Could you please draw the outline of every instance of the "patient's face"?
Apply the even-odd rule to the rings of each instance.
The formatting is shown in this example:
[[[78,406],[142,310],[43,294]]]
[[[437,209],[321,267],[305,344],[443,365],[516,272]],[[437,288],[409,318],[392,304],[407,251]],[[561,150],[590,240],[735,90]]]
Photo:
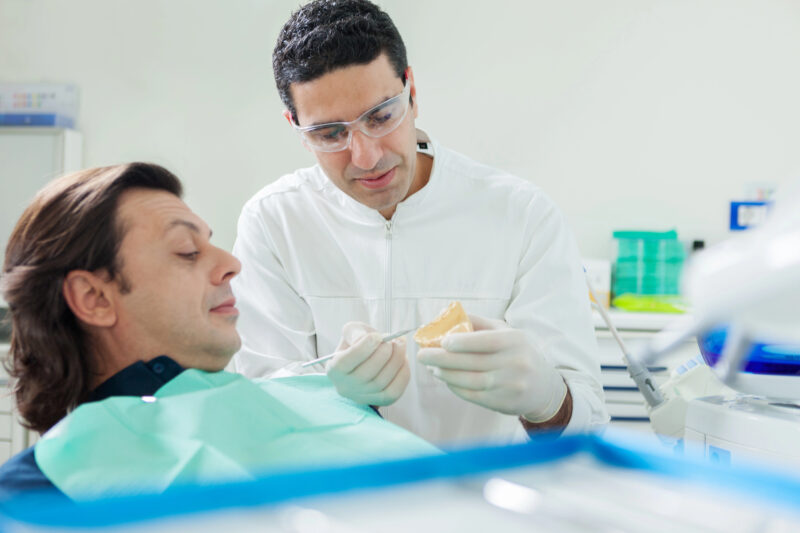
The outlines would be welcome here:
[[[165,353],[184,366],[214,371],[224,367],[241,344],[235,326],[238,315],[229,281],[240,271],[240,262],[229,253],[212,245],[208,226],[177,197],[164,191],[132,189],[121,196],[117,214],[125,230],[119,253],[122,274],[131,290],[117,292],[119,333],[121,340],[136,348],[144,361]]]

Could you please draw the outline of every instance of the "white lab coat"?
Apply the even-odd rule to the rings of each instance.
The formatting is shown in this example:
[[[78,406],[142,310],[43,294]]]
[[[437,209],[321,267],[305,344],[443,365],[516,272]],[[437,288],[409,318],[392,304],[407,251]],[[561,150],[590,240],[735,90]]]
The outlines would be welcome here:
[[[599,365],[588,297],[577,247],[561,213],[536,185],[474,162],[433,142],[434,162],[428,185],[398,205],[391,221],[346,195],[328,180],[319,166],[298,170],[265,187],[243,206],[233,253],[242,261],[242,273],[233,280],[243,345],[231,368],[250,377],[268,376],[293,361],[306,361],[335,351],[345,322],[359,320],[388,333],[418,326],[432,319],[452,300],[460,300],[469,314],[505,320],[511,327],[522,329],[563,375],[573,396],[573,415],[566,431],[580,431],[608,421],[599,378]],[[385,418],[436,444],[506,443],[526,438],[518,417],[497,413],[460,399],[416,361],[417,345],[409,338],[407,353],[412,372],[409,386],[397,403],[379,409]]]

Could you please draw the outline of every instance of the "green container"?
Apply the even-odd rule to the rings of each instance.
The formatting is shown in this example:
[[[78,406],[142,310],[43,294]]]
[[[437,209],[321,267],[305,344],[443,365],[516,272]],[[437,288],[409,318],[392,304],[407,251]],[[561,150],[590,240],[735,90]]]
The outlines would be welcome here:
[[[664,261],[634,261],[628,260],[620,261],[618,260],[616,264],[616,273],[617,279],[632,278],[638,279],[642,278],[675,279],[679,278],[683,266],[683,262],[673,261],[668,262]]]
[[[617,261],[652,261],[683,262],[685,255],[684,247],[677,239],[677,232],[673,230],[665,232],[623,231],[615,231],[613,235],[617,243]]]
[[[663,232],[631,231],[617,231],[613,233],[617,246],[617,256],[615,266],[615,277],[613,288],[615,296],[628,293],[633,294],[655,295],[662,294],[680,294],[680,279],[686,251],[678,239],[676,230]]]

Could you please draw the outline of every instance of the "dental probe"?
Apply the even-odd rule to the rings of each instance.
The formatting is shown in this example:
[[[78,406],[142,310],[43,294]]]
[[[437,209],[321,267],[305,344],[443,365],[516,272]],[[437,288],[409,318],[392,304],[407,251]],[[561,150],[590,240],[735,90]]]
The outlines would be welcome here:
[[[322,363],[334,357],[337,353],[333,353],[304,363],[299,366],[304,367],[302,368],[317,364]],[[383,337],[381,341],[382,343],[387,342],[416,330],[418,328],[410,328],[412,329],[405,330]]]

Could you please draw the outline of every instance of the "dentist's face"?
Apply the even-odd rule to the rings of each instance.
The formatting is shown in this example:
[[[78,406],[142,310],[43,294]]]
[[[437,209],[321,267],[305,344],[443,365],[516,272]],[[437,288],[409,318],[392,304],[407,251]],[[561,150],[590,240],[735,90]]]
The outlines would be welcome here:
[[[315,157],[329,179],[341,190],[359,202],[380,212],[387,218],[391,217],[397,204],[422,187],[422,177],[416,177],[416,132],[414,121],[417,115],[416,93],[412,73],[407,69],[412,102],[402,122],[394,131],[380,138],[372,138],[357,130],[353,131],[349,147],[339,152],[324,152],[314,151]],[[297,114],[298,126],[306,126],[354,120],[370,109],[402,92],[404,87],[402,78],[398,77],[385,54],[365,65],[355,65],[337,69],[309,82],[292,84],[290,89]]]
[[[240,262],[227,252],[210,244],[210,231],[206,224],[176,196],[164,191],[132,188],[121,196],[117,213],[118,219],[125,232],[118,254],[122,278],[128,282],[129,290],[120,289],[116,297],[118,303],[118,325],[130,343],[135,343],[142,359],[146,360],[164,354],[170,356],[183,366],[213,371],[222,369],[241,344],[235,325],[238,315],[229,281],[240,271]]]

